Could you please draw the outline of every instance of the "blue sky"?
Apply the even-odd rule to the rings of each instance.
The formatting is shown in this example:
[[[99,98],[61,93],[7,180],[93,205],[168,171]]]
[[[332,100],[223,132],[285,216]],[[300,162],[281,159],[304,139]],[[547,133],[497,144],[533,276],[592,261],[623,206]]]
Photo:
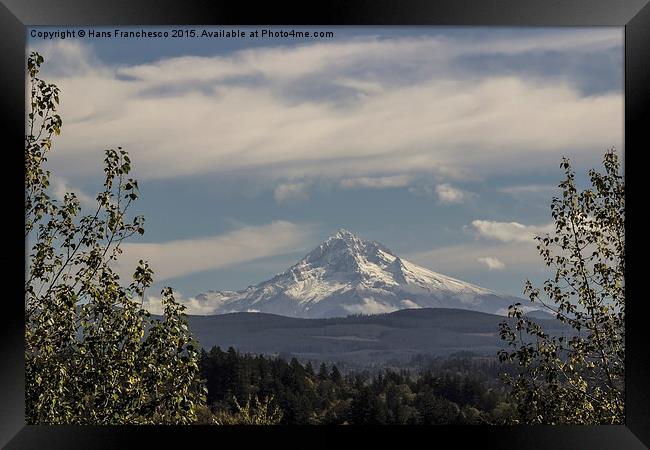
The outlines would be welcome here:
[[[550,229],[550,201],[561,178],[560,157],[570,157],[579,173],[597,165],[608,147],[623,148],[623,28],[333,27],[334,37],[318,39],[28,39],[29,50],[38,49],[46,59],[42,76],[61,86],[63,130],[50,157],[55,192],[74,190],[91,199],[98,190],[103,148],[122,146],[130,152],[142,195],[133,213],[146,215],[146,235],[126,245],[120,270],[127,274],[142,255],[149,259],[160,280],[155,286],[172,285],[184,300],[206,290],[240,289],[266,279],[288,267],[342,226],[362,237],[380,241],[402,257],[442,273],[513,295],[521,295],[525,278],[539,282],[545,273],[530,237]]]

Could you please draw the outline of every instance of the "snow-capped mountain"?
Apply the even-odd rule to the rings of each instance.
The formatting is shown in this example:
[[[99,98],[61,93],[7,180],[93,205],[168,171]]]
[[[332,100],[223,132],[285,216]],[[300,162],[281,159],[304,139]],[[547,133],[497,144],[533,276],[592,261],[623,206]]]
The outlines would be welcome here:
[[[214,306],[214,314],[251,311],[271,313],[294,317],[319,318],[345,316],[357,313],[369,314],[389,312],[409,308],[458,308],[491,313],[503,314],[507,307],[518,299],[496,293],[487,289],[437,273],[402,259],[380,243],[361,239],[349,231],[342,229],[323,242],[292,267],[269,280],[240,291],[209,291],[196,297],[201,304]]]

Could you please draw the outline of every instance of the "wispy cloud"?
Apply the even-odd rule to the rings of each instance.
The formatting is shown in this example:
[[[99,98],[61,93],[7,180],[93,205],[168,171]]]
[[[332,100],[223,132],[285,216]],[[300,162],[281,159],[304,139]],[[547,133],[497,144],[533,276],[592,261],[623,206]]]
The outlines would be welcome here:
[[[523,184],[521,185],[506,186],[497,189],[497,191],[508,195],[518,201],[530,204],[534,202],[541,208],[547,209],[553,197],[559,194],[559,189],[557,186],[549,184],[548,185],[540,184]]]
[[[116,268],[122,277],[130,277],[139,259],[148,260],[154,272],[157,281],[170,279],[184,275],[231,266],[265,257],[292,252],[307,242],[310,231],[309,227],[285,221],[275,221],[266,225],[248,226],[216,236],[193,239],[179,240],[157,243],[125,243],[121,246],[124,252],[120,257],[119,264]]]
[[[497,258],[493,257],[480,257],[476,260],[484,264],[488,267],[489,270],[502,270],[505,268],[505,264]]]
[[[345,178],[340,181],[341,187],[345,189],[355,189],[359,188],[374,189],[379,189],[403,187],[408,186],[414,178],[408,175],[397,175],[395,176],[371,177]]]
[[[528,194],[549,194],[559,189],[558,187],[553,185],[537,184],[525,184],[523,185],[519,185],[507,186],[499,188],[498,187],[498,191],[511,195],[516,196]]]
[[[451,185],[447,183],[436,185],[435,192],[440,203],[445,204],[449,204],[462,203],[468,199],[474,196],[474,194],[467,191],[464,191]]]
[[[308,187],[306,183],[302,182],[298,182],[294,183],[285,183],[277,186],[274,191],[274,197],[277,203],[283,204],[289,202],[295,202],[307,200],[309,197]]]

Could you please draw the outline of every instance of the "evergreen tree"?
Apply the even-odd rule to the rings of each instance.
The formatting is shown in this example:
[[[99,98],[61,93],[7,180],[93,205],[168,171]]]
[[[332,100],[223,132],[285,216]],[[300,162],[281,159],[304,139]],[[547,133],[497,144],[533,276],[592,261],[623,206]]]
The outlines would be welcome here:
[[[313,367],[310,361],[309,360],[305,366],[305,372],[311,377],[313,377],[315,375]]]
[[[336,384],[340,384],[342,380],[342,377],[340,372],[337,366],[333,364],[331,372],[331,380]]]
[[[327,366],[323,361],[320,366],[318,374],[318,378],[321,380],[324,380],[329,379],[329,374],[327,368]]]
[[[435,372],[448,371],[442,376],[434,376],[434,369],[428,368],[421,373],[397,372],[390,369],[372,376],[368,372],[352,373],[346,377],[336,376],[335,364],[329,374],[325,363],[321,365],[321,376],[309,376],[308,363],[302,365],[296,358],[288,362],[278,358],[268,359],[261,355],[241,354],[232,349],[226,353],[215,347],[208,352],[202,352],[201,368],[208,387],[211,410],[200,409],[200,423],[250,423],[251,418],[240,412],[248,402],[251,415],[261,408],[255,405],[258,400],[262,404],[270,399],[282,414],[281,424],[427,424],[503,422],[512,415],[512,405],[497,391],[485,385],[491,375],[492,363],[468,365],[465,359],[436,360]],[[241,392],[233,397],[228,391],[232,374],[237,370],[242,367],[249,377],[241,382],[247,383],[252,394],[248,397],[241,397]],[[462,369],[468,367],[473,369],[463,374]],[[482,382],[478,378],[482,374]]]

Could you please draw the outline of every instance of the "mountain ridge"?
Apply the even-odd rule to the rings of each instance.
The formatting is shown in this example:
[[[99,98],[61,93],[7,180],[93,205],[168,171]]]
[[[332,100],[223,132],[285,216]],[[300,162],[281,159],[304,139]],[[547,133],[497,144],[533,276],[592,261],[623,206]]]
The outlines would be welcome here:
[[[188,324],[201,346],[208,352],[214,345],[225,349],[231,346],[241,352],[272,355],[288,354],[304,359],[342,361],[362,368],[384,363],[392,359],[404,362],[419,354],[446,356],[461,351],[471,351],[478,354],[494,356],[498,350],[506,348],[508,344],[499,337],[499,324],[504,321],[513,326],[517,319],[463,309],[447,308],[402,309],[390,313],[316,319],[296,318],[267,313],[249,313],[243,312],[206,316],[188,315]],[[535,321],[546,331],[558,335],[571,336],[572,328],[551,317]]]

